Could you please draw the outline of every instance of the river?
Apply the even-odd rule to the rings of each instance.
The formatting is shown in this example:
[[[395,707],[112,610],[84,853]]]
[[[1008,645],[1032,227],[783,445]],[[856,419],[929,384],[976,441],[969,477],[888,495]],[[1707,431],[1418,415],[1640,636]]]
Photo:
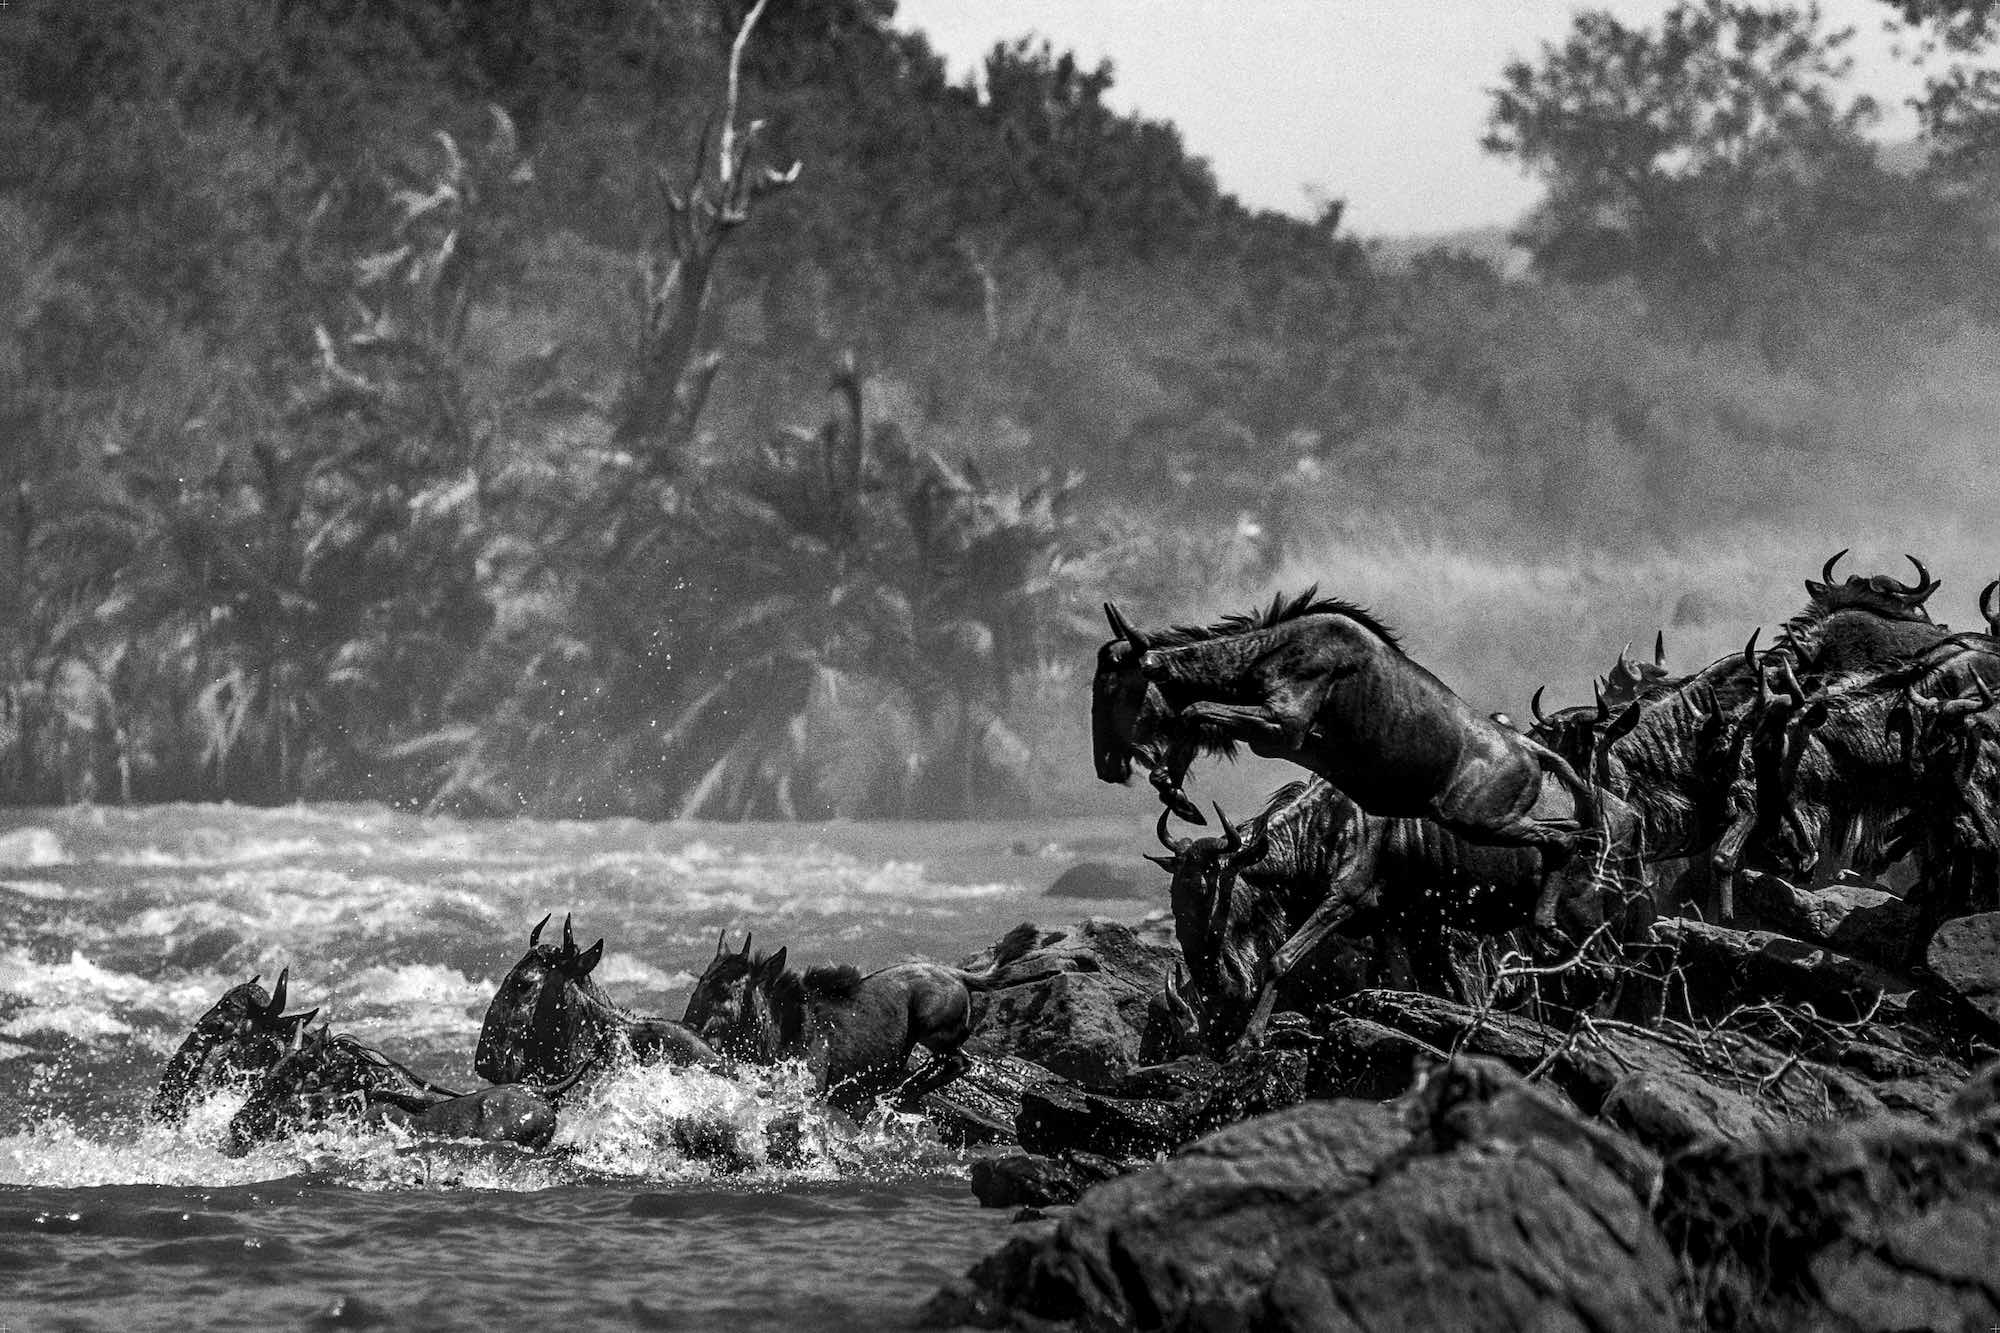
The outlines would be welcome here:
[[[241,1094],[219,1092],[173,1129],[142,1116],[163,1064],[199,1014],[232,984],[289,967],[292,1009],[318,1005],[334,1024],[448,1085],[478,1086],[470,1062],[484,1007],[542,915],[573,913],[578,941],[608,940],[597,977],[621,1003],[674,1017],[721,931],[755,930],[758,949],[788,946],[793,965],[832,959],[870,968],[916,955],[957,961],[1024,918],[1055,926],[1094,912],[1133,921],[1159,903],[1045,900],[1043,890],[1074,857],[1131,858],[1151,844],[1144,813],[1029,823],[744,825],[426,819],[364,806],[0,810],[0,1333],[58,1330],[491,1329],[870,1329],[904,1325],[934,1287],[1001,1243],[1015,1223],[970,1197],[968,1153],[941,1145],[920,1121],[892,1117],[858,1127],[813,1109],[803,1165],[764,1163],[762,1125],[810,1101],[798,1071],[741,1079],[640,1067],[602,1080],[564,1110],[554,1146],[541,1155],[455,1143],[410,1143],[389,1129],[330,1128],[233,1159],[219,1145]],[[681,1153],[690,1125],[738,1145],[727,1165]]]

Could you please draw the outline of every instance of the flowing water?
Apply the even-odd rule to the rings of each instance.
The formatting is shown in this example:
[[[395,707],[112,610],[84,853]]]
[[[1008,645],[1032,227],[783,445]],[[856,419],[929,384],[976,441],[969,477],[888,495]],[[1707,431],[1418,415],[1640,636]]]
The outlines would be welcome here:
[[[176,1128],[149,1123],[142,1113],[164,1063],[199,1014],[232,984],[290,966],[292,1010],[318,1005],[334,1024],[449,1086],[479,1086],[469,1066],[484,1007],[543,914],[573,912],[579,943],[608,939],[597,979],[631,1008],[675,1017],[720,931],[755,930],[758,948],[788,946],[794,965],[832,958],[871,968],[913,956],[960,959],[1024,918],[1057,925],[1094,911],[1135,920],[1153,903],[1048,901],[1040,895],[1072,856],[1131,857],[1151,840],[1143,816],[1020,824],[751,826],[427,820],[359,806],[258,811],[221,807],[0,811],[0,1333],[70,1330],[874,1328],[904,1324],[931,1290],[1006,1239],[1009,1215],[978,1208],[966,1185],[971,1156],[941,1144],[920,1121],[888,1117],[857,1126],[816,1108],[797,1069],[741,1078],[642,1067],[606,1077],[564,1108],[554,1147],[540,1154],[460,1143],[412,1143],[388,1128],[335,1127],[232,1158],[220,1146],[241,1093],[217,1092]],[[763,1126],[804,1110],[804,1155],[768,1162]]]

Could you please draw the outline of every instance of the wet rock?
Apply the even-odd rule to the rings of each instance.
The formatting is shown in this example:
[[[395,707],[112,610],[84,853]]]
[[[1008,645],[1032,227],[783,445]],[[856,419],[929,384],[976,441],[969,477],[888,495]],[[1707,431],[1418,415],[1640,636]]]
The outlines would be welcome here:
[[[1206,1133],[1247,1118],[1288,1108],[1306,1099],[1311,1053],[1301,1049],[1256,1048],[1235,1053],[1218,1069],[1212,1086],[1200,1099],[1187,1128],[1190,1134]]]
[[[1188,1056],[1165,1063],[1142,1066],[1129,1071],[1112,1090],[1118,1097],[1177,1101],[1194,1094],[1204,1093],[1215,1085],[1221,1071],[1220,1063],[1206,1056]]]
[[[1025,1151],[1053,1156],[1085,1151],[1113,1159],[1152,1158],[1169,1150],[1187,1139],[1193,1110],[1183,1103],[1107,1096],[1078,1087],[1054,1085],[1025,1094],[1016,1127],[1018,1141]]]
[[[2000,1155],[1993,1136],[1969,1125],[1945,1129],[1879,1117],[1863,1124],[1789,1130],[1742,1143],[1713,1144],[1677,1156],[1666,1164],[1657,1213],[1666,1235],[1684,1255],[1706,1326],[1819,1329],[1986,1328],[2000,1322],[2000,1186]]]
[[[1083,861],[1064,869],[1044,895],[1059,898],[1116,899],[1155,898],[1162,890],[1157,872],[1142,874],[1128,866],[1099,861]]]
[[[1903,974],[1826,947],[1768,931],[1743,931],[1685,918],[1666,918],[1653,924],[1654,941],[1670,949],[1685,978],[1687,994],[1703,1007],[1702,1017],[1717,1017],[1739,1005],[1775,1001],[1810,1005],[1823,1017],[1845,1022],[1871,1012],[1893,1019],[1907,1011],[1917,986]]]
[[[974,1161],[971,1172],[972,1192],[982,1205],[989,1208],[1030,1207],[1037,1208],[1074,1203],[1083,1191],[1084,1183],[1067,1164],[1052,1158],[1032,1153],[1015,1153]]]
[[[2000,913],[1990,912],[1952,919],[1938,927],[1926,951],[1926,963],[1939,982],[1990,1023],[2000,1024]]]
[[[975,1034],[965,1049],[974,1055],[1022,1057],[1091,1087],[1109,1088],[1138,1063],[1150,1000],[1161,991],[1178,955],[1177,949],[1141,938],[1131,927],[1102,918],[1093,918],[1062,931],[1046,933],[1043,943],[1010,967],[1006,976],[1028,977],[1057,968],[1065,969],[1056,975],[979,994],[974,999]],[[964,963],[974,969],[991,961],[991,950]]]
[[[972,1057],[965,1072],[952,1082],[924,1097],[922,1104],[926,1116],[947,1141],[960,1145],[1013,1143],[1024,1094],[1031,1089],[1057,1084],[1061,1081],[1047,1069],[1019,1057]]]
[[[1676,1268],[1643,1203],[1657,1168],[1646,1155],[1583,1122],[1561,1102],[1489,1062],[1459,1061],[1398,1104],[1316,1101],[1225,1128],[1158,1166],[1091,1190],[1048,1236],[1017,1238],[934,1299],[924,1312],[925,1324],[1067,1321],[1088,1326],[1398,1329],[1412,1327],[1563,1327],[1672,1328]]]
[[[1771,929],[1805,940],[1826,944],[1842,953],[1895,968],[1912,958],[1917,946],[1918,910],[1899,896],[1870,885],[1840,882],[1817,890],[1799,889],[1778,876],[1745,872],[1736,889],[1738,908]]]

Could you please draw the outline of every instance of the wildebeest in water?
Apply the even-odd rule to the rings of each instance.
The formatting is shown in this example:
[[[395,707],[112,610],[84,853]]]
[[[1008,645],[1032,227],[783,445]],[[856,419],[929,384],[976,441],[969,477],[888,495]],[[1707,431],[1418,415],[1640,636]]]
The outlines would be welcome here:
[[[972,1034],[972,992],[1047,979],[1061,968],[1006,978],[1005,971],[1037,945],[1040,933],[1025,922],[1000,939],[991,966],[977,972],[925,962],[899,964],[864,975],[848,965],[820,965],[801,974],[786,967],[787,949],[753,959],[748,936],[741,950],[730,951],[722,940],[691,994],[683,1021],[723,1054],[761,1064],[803,1058],[831,1102],[851,1114],[863,1111],[876,1096],[892,1092],[897,1105],[908,1108],[963,1074],[969,1065],[961,1049]],[[933,1057],[916,1073],[906,1073],[907,1060],[919,1045]]]
[[[603,957],[604,940],[579,950],[567,915],[560,945],[541,943],[541,933],[551,917],[546,916],[531,931],[528,950],[504,978],[485,1014],[475,1053],[475,1072],[496,1084],[528,1079],[562,1080],[583,1069],[601,1069],[622,1059],[663,1060],[676,1065],[716,1063],[716,1053],[687,1026],[669,1019],[635,1014],[614,1002],[590,976]]]
[[[232,987],[198,1019],[167,1065],[148,1110],[155,1119],[179,1122],[200,1093],[222,1085],[252,1079],[272,1067],[294,1046],[297,1036],[319,1011],[315,1009],[285,1015],[289,970],[284,969],[268,996],[256,977]]]

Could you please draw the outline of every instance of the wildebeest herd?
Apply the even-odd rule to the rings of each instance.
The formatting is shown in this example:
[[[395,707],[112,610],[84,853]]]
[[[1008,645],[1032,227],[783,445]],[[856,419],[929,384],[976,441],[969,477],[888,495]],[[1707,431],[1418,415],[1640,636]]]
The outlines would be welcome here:
[[[1737,874],[1749,869],[1806,881],[1840,868],[1873,880],[1906,862],[1919,921],[1916,949],[1944,919],[2000,905],[2000,712],[1999,580],[1978,597],[1986,631],[1954,632],[1926,610],[1939,585],[1913,556],[1914,583],[1885,574],[1834,579],[1843,551],[1806,584],[1808,602],[1761,652],[1754,634],[1745,649],[1683,676],[1668,671],[1659,639],[1651,664],[1620,656],[1590,704],[1543,714],[1538,690],[1530,728],[1477,712],[1403,652],[1393,633],[1361,608],[1311,591],[1202,627],[1139,628],[1107,603],[1112,638],[1099,650],[1093,689],[1093,748],[1099,777],[1121,783],[1143,765],[1163,804],[1159,825],[1178,933],[1212,1045],[1228,1045],[1276,1004],[1304,1007],[1313,996],[1310,961],[1335,932],[1402,935],[1419,985],[1449,991],[1462,985],[1445,933],[1605,934],[1613,945],[1638,939],[1654,909],[1688,901],[1730,920]],[[1316,776],[1281,789],[1255,818],[1200,840],[1174,836],[1169,818],[1204,819],[1182,788],[1193,760],[1237,747],[1294,762]]]
[[[1529,727],[1473,708],[1404,652],[1394,633],[1362,608],[1311,590],[1205,626],[1138,627],[1107,603],[1112,637],[1098,651],[1091,695],[1096,775],[1118,784],[1142,767],[1162,801],[1157,830],[1183,964],[1157,998],[1142,1060],[1256,1047],[1276,1011],[1303,1011],[1403,967],[1404,984],[1464,1001],[1481,967],[1467,940],[1511,934],[1528,955],[1620,958],[1661,912],[1695,908],[1729,920],[1738,874],[1753,870],[1809,884],[1841,871],[1872,880],[1899,878],[1919,918],[1915,950],[1942,921],[2000,905],[2000,581],[1979,595],[1985,631],[1951,631],[1926,609],[1940,584],[1911,556],[1915,577],[1834,575],[1844,551],[1806,583],[1807,603],[1773,638],[1683,675],[1669,671],[1658,639],[1650,662],[1621,654],[1589,704],[1544,713],[1537,690]],[[630,1058],[717,1069],[803,1060],[832,1105],[857,1116],[884,1097],[907,1109],[962,1075],[978,991],[1041,981],[1033,926],[1009,932],[980,971],[909,962],[865,975],[848,966],[791,970],[784,948],[763,956],[719,940],[679,1021],[631,1013],[592,980],[604,942],[580,950],[566,918],[560,943],[543,942],[544,919],[487,1010],[473,1068],[494,1086],[466,1094],[435,1084],[358,1041],[286,1011],[288,981],[236,986],[202,1017],[163,1075],[153,1113],[172,1120],[219,1081],[252,1085],[229,1130],[239,1152],[342,1111],[428,1133],[545,1146],[562,1099],[593,1076]],[[1183,787],[1195,760],[1242,747],[1307,769],[1251,818],[1196,838],[1177,834],[1172,821],[1207,822]]]

